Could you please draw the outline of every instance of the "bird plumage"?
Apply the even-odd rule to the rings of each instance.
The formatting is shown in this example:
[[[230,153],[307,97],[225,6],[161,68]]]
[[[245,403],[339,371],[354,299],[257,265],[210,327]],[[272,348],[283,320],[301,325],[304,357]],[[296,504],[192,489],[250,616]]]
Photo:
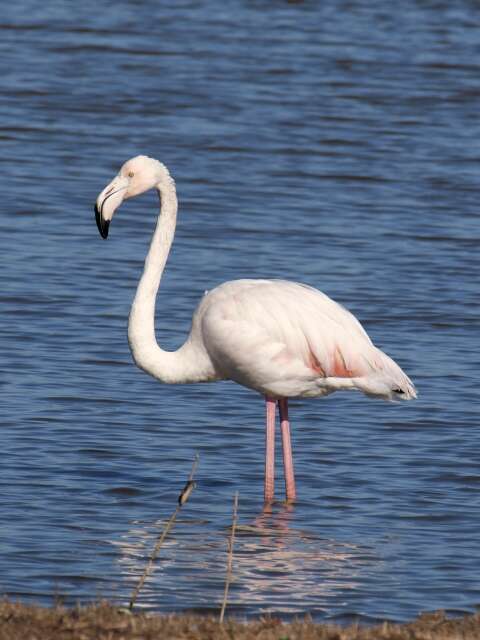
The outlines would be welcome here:
[[[299,283],[281,280],[237,280],[224,283],[211,291],[202,299],[194,315],[189,341],[200,346],[211,361],[213,377],[229,379],[273,397],[323,396],[340,389],[357,389],[367,394],[393,400],[415,397],[415,391],[411,382],[394,361],[374,346],[357,319],[346,309],[318,290]]]

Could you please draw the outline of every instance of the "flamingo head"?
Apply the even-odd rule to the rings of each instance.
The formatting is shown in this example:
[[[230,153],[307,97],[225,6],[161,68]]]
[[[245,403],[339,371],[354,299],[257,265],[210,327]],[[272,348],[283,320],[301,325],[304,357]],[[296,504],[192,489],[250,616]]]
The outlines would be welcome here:
[[[161,190],[163,184],[172,184],[172,179],[166,167],[157,160],[146,156],[141,155],[133,158],[124,163],[118,174],[105,188],[98,196],[95,206],[95,216],[98,229],[102,238],[106,239],[108,235],[109,225],[116,210],[124,200],[134,197],[155,187]]]

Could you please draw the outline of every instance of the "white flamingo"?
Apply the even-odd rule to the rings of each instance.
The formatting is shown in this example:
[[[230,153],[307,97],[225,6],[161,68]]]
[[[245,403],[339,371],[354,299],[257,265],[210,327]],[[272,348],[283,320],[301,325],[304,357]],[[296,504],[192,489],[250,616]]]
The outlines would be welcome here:
[[[266,440],[264,494],[266,503],[272,501],[274,494],[274,452],[276,408],[278,402],[280,415],[286,495],[288,501],[296,498],[288,413],[288,398],[324,396],[338,390],[359,390],[367,395],[389,400],[412,399],[417,395],[411,380],[390,357],[375,347],[357,319],[344,308],[316,289],[299,283],[280,280],[234,280],[220,285],[205,295],[193,315],[190,333],[185,343],[175,353],[162,350],[156,341],[154,323],[156,297],[176,228],[177,204],[175,184],[166,167],[156,159],[138,155],[124,164],[115,178],[98,196],[95,207],[96,220],[101,236],[107,238],[110,221],[122,201],[154,188],[158,191],[161,204],[159,216],[129,317],[128,338],[134,361],[143,370],[164,383],[194,383],[229,379],[263,394],[266,399]]]

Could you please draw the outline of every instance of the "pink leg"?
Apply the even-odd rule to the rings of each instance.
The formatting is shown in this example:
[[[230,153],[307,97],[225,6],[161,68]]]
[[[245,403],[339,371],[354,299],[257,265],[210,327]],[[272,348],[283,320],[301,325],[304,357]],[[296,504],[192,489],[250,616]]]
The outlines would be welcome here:
[[[264,496],[265,502],[272,502],[274,495],[274,467],[275,445],[275,426],[276,400],[268,397],[266,397],[266,439],[265,462]]]
[[[285,487],[287,501],[292,501],[296,499],[296,493],[294,472],[290,433],[290,426],[288,416],[288,399],[284,398],[278,400],[279,404],[281,427],[284,469]]]

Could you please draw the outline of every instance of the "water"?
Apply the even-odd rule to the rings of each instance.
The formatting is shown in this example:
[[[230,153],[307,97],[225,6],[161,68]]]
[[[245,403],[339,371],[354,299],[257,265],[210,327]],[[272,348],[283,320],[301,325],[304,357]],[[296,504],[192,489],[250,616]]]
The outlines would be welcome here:
[[[218,611],[223,589],[226,541],[234,492],[239,490],[240,502],[230,613],[249,616],[272,612],[285,618],[308,612],[316,619],[406,620],[422,610],[472,611],[480,603],[478,532],[480,528],[478,398],[479,265],[478,170],[480,156],[478,15],[473,2],[407,2],[395,7],[379,2],[174,2],[167,7],[152,1],[41,3],[26,0],[3,6],[0,37],[1,102],[2,414],[0,591],[15,599],[49,604],[59,597],[68,603],[106,597],[126,603],[162,523],[170,516],[195,454],[199,452],[198,486],[161,553],[157,568],[141,594],[138,605],[160,611]],[[376,343],[396,359],[414,380],[421,394],[416,402],[394,406],[352,394],[292,402],[291,413],[299,499],[293,508],[275,502],[270,512],[262,512],[263,403],[255,394],[230,383],[174,387],[162,386],[132,366],[126,339],[126,320],[154,222],[156,203],[153,193],[125,205],[113,223],[108,243],[100,239],[93,218],[93,200],[125,160],[138,152],[152,155],[167,163],[176,179],[180,201],[179,229],[161,289],[157,312],[157,340],[168,349],[182,344],[193,309],[204,290],[237,277],[285,277],[313,284],[347,306],[359,317]]]

